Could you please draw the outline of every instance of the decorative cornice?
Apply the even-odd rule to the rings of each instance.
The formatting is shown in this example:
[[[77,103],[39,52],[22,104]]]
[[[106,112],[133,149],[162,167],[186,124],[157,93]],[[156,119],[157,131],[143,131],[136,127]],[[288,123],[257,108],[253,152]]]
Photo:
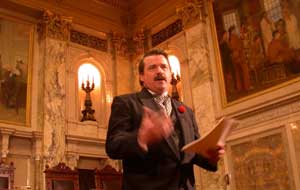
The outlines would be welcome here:
[[[165,28],[156,33],[151,36],[152,40],[152,47],[154,47],[166,40],[175,35],[183,30],[182,20],[181,22],[180,18],[173,23],[169,25]]]
[[[238,116],[238,117],[242,122],[240,126],[239,124],[239,128],[244,128],[257,125],[261,123],[273,120],[293,114],[300,113],[300,103],[299,96],[296,97],[292,99],[274,104],[271,105],[247,114]]]
[[[40,37],[48,37],[60,40],[67,41],[69,40],[71,24],[72,23],[72,19],[69,17],[62,16],[51,12],[52,11],[46,10],[43,15],[43,17],[40,22],[38,26],[38,31],[40,35]]]
[[[108,44],[107,40],[101,39],[95,36],[86,34],[75,30],[71,30],[70,35],[70,41],[74,43],[75,43],[92,48],[94,48],[94,49],[106,52],[108,49]]]
[[[205,5],[203,0],[188,0],[188,1],[184,6],[180,7],[177,8],[176,11],[178,15],[182,20],[183,21],[183,25],[185,29],[191,27],[195,25],[201,21],[205,21],[206,16],[205,9]]]
[[[124,1],[116,0],[112,0],[114,1],[108,0],[94,0],[97,2],[105,3],[115,8],[123,8],[123,9],[127,8],[122,2]]]

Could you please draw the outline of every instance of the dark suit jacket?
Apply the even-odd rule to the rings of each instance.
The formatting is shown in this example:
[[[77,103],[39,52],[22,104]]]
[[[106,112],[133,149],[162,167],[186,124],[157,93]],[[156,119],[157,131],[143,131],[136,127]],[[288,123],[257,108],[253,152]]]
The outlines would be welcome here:
[[[106,143],[106,151],[109,157],[113,159],[121,159],[123,162],[123,190],[176,190],[181,189],[190,190],[194,189],[194,181],[193,164],[194,164],[211,171],[216,171],[217,167],[204,158],[199,155],[190,153],[180,153],[179,148],[176,147],[172,138],[167,138],[156,144],[150,145],[147,152],[143,151],[137,142],[137,133],[142,119],[143,109],[143,105],[153,110],[159,110],[159,106],[155,103],[151,94],[145,88],[138,93],[119,96],[115,97],[112,104]],[[184,145],[200,137],[199,136],[198,129],[192,110],[176,100],[172,100],[173,109],[180,123]],[[182,104],[185,108],[185,113],[180,113],[177,108]]]

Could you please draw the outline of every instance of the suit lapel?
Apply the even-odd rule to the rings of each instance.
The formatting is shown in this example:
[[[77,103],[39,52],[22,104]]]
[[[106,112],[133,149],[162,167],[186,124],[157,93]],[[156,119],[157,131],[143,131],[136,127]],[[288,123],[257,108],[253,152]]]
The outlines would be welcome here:
[[[184,112],[182,113],[178,111],[178,107],[182,105],[180,102],[173,100],[172,99],[173,111],[175,111],[176,116],[179,121],[181,127],[183,139],[183,144],[189,143],[189,142],[193,140],[193,136],[191,134],[190,128],[188,127],[192,127],[190,123],[189,125],[189,116],[187,112]]]
[[[193,141],[195,137],[195,133],[193,123],[191,119],[190,112],[189,114],[186,110],[182,113],[178,111],[178,107],[183,105],[181,103],[177,101],[173,101],[173,109],[174,107],[176,108],[172,110],[174,110],[180,123],[181,129],[182,129],[183,143],[184,145],[189,143]],[[191,157],[192,154],[188,153],[190,154],[182,154],[184,155],[182,159],[181,158],[181,163],[186,163],[190,161]]]

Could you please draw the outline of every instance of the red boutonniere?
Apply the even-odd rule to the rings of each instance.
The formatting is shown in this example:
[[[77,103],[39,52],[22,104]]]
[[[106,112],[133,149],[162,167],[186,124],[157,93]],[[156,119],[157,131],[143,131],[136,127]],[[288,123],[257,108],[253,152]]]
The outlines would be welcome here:
[[[186,110],[184,106],[182,105],[181,104],[178,108],[178,110],[180,113],[184,113]]]

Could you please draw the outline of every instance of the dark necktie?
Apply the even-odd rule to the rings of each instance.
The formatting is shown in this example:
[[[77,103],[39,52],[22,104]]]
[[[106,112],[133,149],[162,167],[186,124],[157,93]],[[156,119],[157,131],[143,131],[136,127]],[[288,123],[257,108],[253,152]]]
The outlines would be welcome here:
[[[180,140],[181,135],[181,131],[179,126],[177,126],[177,119],[175,114],[170,114],[172,113],[172,109],[171,98],[167,96],[156,96],[154,99],[157,104],[165,111],[167,115],[171,117],[174,126],[174,130],[171,134],[171,138],[175,141],[174,142],[177,148],[179,148],[181,147]]]

